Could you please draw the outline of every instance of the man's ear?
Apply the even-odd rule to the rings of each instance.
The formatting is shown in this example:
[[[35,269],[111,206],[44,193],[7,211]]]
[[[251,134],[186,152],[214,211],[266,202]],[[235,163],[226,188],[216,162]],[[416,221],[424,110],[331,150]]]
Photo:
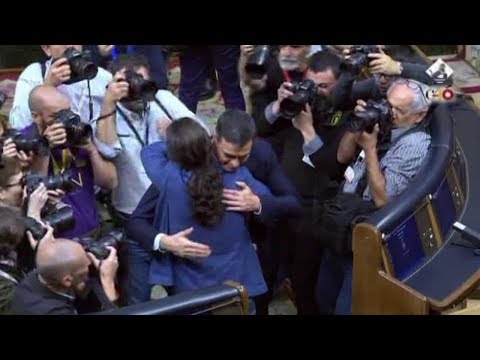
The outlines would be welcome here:
[[[427,111],[422,111],[417,114],[417,119],[415,120],[415,124],[418,124],[423,121],[427,113]]]
[[[68,288],[72,287],[73,283],[73,276],[71,275],[65,275],[62,280],[61,283],[61,284],[63,287],[68,289]]]
[[[41,124],[41,118],[40,114],[34,111],[32,111],[31,114],[33,121],[38,124]]]
[[[45,54],[49,57],[51,57],[51,54],[50,45],[41,45],[41,47]]]

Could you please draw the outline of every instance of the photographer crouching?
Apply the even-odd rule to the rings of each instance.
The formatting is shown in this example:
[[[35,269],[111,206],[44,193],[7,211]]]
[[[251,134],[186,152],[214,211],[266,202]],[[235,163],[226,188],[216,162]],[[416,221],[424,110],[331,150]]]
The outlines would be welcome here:
[[[36,259],[36,271],[30,272],[22,282],[16,288],[12,302],[12,314],[19,315],[73,315],[114,308],[118,295],[115,285],[115,280],[118,267],[118,261],[115,248],[108,247],[109,253],[108,257],[101,261],[91,253],[87,253],[79,243],[64,239],[51,239],[47,242],[44,238],[38,248]],[[92,272],[97,274],[89,277]]]
[[[317,304],[322,314],[351,314],[353,257],[351,246],[351,233],[354,225],[403,192],[418,172],[428,152],[431,138],[428,132],[429,103],[425,96],[427,86],[414,80],[397,79],[387,91],[387,101],[377,102],[360,100],[350,121],[351,136],[343,140],[349,144],[342,144],[351,149],[357,148],[358,159],[345,171],[345,181],[342,191],[334,198],[324,204],[322,216],[315,226],[321,235],[317,237],[326,242],[318,279],[316,293]]]

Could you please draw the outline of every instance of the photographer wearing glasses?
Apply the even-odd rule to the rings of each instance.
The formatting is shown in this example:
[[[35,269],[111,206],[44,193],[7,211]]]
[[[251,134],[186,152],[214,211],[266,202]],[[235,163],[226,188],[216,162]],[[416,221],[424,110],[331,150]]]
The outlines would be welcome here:
[[[29,65],[21,74],[16,85],[13,106],[9,116],[11,126],[16,129],[22,129],[33,123],[28,101],[30,93],[36,86],[43,85],[55,87],[69,99],[73,111],[80,115],[83,122],[90,122],[99,116],[100,110],[106,87],[111,79],[111,74],[105,70],[96,66],[91,60],[89,54],[83,51],[83,45],[41,45],[42,50],[49,59],[45,62],[37,62]]]
[[[392,85],[387,92],[388,103],[368,102],[360,100],[350,121],[352,136],[348,139],[350,147],[354,146],[361,150],[356,161],[345,172],[346,181],[343,187],[343,193],[351,194],[364,202],[362,206],[370,202],[370,211],[381,207],[405,190],[420,168],[428,152],[431,138],[428,132],[428,112],[430,104],[425,96],[427,86],[414,80],[398,79]],[[332,247],[324,252],[318,280],[316,294],[320,311],[324,314],[351,314],[351,309],[353,256],[350,248],[337,251]],[[324,226],[329,212],[325,212],[317,227]],[[335,234],[327,231],[331,237],[335,239]],[[340,229],[335,232],[339,233],[345,229]],[[339,223],[338,218],[335,223]]]

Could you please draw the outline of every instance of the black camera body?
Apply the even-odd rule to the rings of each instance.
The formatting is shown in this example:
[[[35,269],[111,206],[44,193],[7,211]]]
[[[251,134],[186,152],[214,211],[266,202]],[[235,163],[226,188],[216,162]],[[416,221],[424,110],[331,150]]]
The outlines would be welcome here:
[[[1,91],[0,92],[0,109],[2,108],[5,103],[7,99],[7,94],[5,92]]]
[[[357,111],[352,114],[349,125],[350,130],[356,132],[361,132],[365,131],[372,134],[375,125],[379,123],[380,130],[379,139],[391,128],[393,117],[392,108],[389,102],[385,99],[378,101],[369,100],[364,111]]]
[[[53,229],[55,235],[71,230],[75,227],[75,220],[73,211],[71,207],[66,206],[61,208],[57,211],[49,215],[42,219],[45,223],[48,222]],[[25,224],[26,230],[30,231],[34,239],[38,241],[42,239],[46,235],[47,231],[39,222],[32,218],[28,217],[25,220]]]
[[[116,230],[114,230],[97,240],[90,237],[81,238],[78,242],[82,245],[86,252],[92,253],[97,259],[101,260],[105,260],[110,254],[110,250],[106,248],[109,246],[118,249],[119,244],[122,242],[123,232]]]
[[[11,139],[16,146],[18,151],[23,151],[27,153],[32,151],[36,154],[41,154],[43,155],[48,153],[49,144],[45,137],[41,136],[34,138],[30,138],[22,133],[21,131],[14,129],[7,129],[4,133],[1,142],[3,148],[4,140]]]
[[[369,63],[371,60],[368,56],[368,54],[373,53],[379,53],[380,51],[377,45],[356,45],[350,50],[350,54],[349,58],[343,60],[341,64],[341,69],[348,71],[355,74],[360,74],[364,68],[368,68]]]
[[[288,119],[292,119],[302,112],[305,109],[306,103],[311,105],[314,101],[316,96],[318,96],[317,91],[317,86],[312,80],[306,79],[300,82],[294,82],[289,90],[294,94],[289,97],[283,100],[280,105],[280,112],[281,116]]]
[[[253,53],[249,57],[245,66],[245,70],[248,75],[253,79],[261,79],[266,75],[267,71],[267,64],[272,52],[271,45],[257,45]]]
[[[80,116],[76,114],[69,109],[63,109],[55,114],[56,120],[57,123],[61,123],[64,127],[67,135],[67,142],[64,147],[69,147],[73,145],[77,145],[82,143],[92,136],[92,127],[89,125],[82,122]]]
[[[79,82],[85,80],[91,80],[96,77],[98,72],[98,68],[90,59],[88,55],[84,52],[78,51],[75,47],[70,47],[65,50],[63,57],[64,56],[67,60],[71,70],[71,75],[70,79],[63,84],[71,84]]]
[[[61,189],[66,192],[70,192],[74,189],[76,185],[72,179],[72,175],[71,171],[66,171],[62,173],[57,175],[47,176],[45,177],[35,172],[29,172],[26,176],[26,181],[27,193],[30,194],[43,182],[48,191],[49,190]]]
[[[141,75],[131,70],[127,70],[125,73],[125,79],[129,85],[129,93],[127,97],[121,100],[127,102],[133,102],[141,100],[146,101],[144,102],[154,101],[156,93],[159,89],[155,81],[149,80],[144,79]]]

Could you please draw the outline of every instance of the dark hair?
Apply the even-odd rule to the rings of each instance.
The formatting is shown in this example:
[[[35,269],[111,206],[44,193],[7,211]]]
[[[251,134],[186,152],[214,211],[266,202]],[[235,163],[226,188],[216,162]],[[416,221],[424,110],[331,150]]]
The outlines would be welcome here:
[[[138,54],[121,54],[114,60],[113,60],[108,69],[113,75],[120,70],[124,68],[128,70],[136,71],[141,67],[145,67],[150,72],[150,66],[148,60],[144,55]]]
[[[24,237],[25,231],[24,219],[19,210],[11,207],[5,206],[0,206],[0,256],[5,256],[15,249]]]
[[[340,74],[340,70],[341,58],[337,55],[329,51],[319,51],[314,54],[309,58],[308,65],[308,69],[315,73],[322,72],[326,71],[330,69],[334,74],[334,75],[337,80]]]
[[[9,124],[8,118],[5,115],[1,114],[0,114],[0,126],[3,131],[4,132],[9,129],[10,125]]]
[[[256,129],[255,122],[252,116],[244,111],[233,109],[229,109],[220,115],[216,127],[216,134],[219,138],[223,138],[228,142],[236,145],[243,146],[254,138],[256,134]]]
[[[223,176],[219,169],[213,164],[211,139],[205,130],[195,121],[189,118],[181,118],[170,125],[167,129],[167,140],[169,157],[180,164],[184,168],[192,172],[192,176],[188,183],[188,191],[192,199],[193,215],[196,220],[202,225],[207,226],[214,226],[222,219],[226,208],[222,202],[223,186]]]

